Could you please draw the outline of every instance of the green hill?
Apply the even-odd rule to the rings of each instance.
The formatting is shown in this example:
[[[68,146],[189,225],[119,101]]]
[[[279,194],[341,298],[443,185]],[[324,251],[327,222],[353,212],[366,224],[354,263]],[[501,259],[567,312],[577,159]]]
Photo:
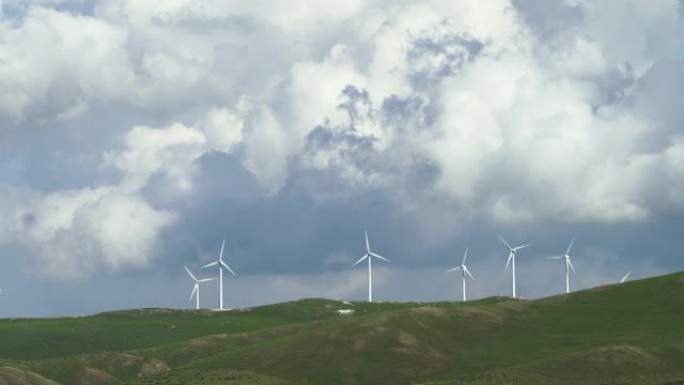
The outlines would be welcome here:
[[[499,297],[465,303],[366,303],[311,299],[254,308],[219,312],[158,309],[119,311],[78,318],[0,320],[0,384],[126,384],[131,385],[322,384],[684,384],[684,272],[531,301]],[[341,309],[354,310],[353,314],[339,315]]]

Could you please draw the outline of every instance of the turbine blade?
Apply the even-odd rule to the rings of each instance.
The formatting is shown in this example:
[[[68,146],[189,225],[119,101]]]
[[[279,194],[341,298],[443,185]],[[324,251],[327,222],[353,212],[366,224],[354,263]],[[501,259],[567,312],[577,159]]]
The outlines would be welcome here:
[[[184,265],[185,266],[183,266],[186,271],[192,279],[196,282],[198,281],[196,277],[192,274],[190,270]]]
[[[569,255],[569,253],[573,245],[575,238],[574,236],[570,243],[567,249],[565,254],[568,255]]]
[[[370,253],[370,250],[368,236],[367,231],[365,231],[365,237],[367,252]]]
[[[371,252],[369,253],[370,255],[383,260],[387,262],[390,262],[390,260],[375,253]]]
[[[207,278],[205,279],[201,279],[196,282],[201,283],[215,280],[218,278]]]
[[[216,261],[214,262],[212,262],[201,267],[201,269],[202,269],[213,266],[217,265],[220,262]]]
[[[466,260],[468,251],[468,247],[466,247],[464,254],[462,265],[465,265]]]
[[[510,252],[509,255],[508,262],[507,260],[505,271],[507,271],[511,262],[513,256],[513,252]]]
[[[219,256],[219,261],[222,261],[223,254],[225,243],[225,238],[224,240],[223,238],[222,243]]]
[[[365,254],[365,255],[361,257],[358,261],[353,264],[352,267],[356,266],[358,264],[364,260],[369,257],[369,254]]]
[[[530,244],[524,244],[526,245],[522,245],[514,248],[513,251],[516,251],[520,249],[525,248],[530,246]]]
[[[233,276],[237,276],[236,275],[230,267],[222,260],[220,262],[221,266],[222,266],[228,270]]]
[[[448,272],[446,273],[453,272],[459,270],[460,270],[461,267],[460,266],[458,267],[451,268],[445,271]]]
[[[512,249],[510,245],[499,235],[497,233],[498,238],[510,249]]]
[[[569,258],[567,259],[566,260],[568,264],[572,270],[574,273],[575,271],[575,269],[573,265],[572,264],[571,260]]]
[[[624,283],[627,278],[628,278],[631,273],[631,271],[628,271],[626,275],[620,280],[620,283]]]
[[[547,257],[547,259],[562,259],[565,257],[563,256],[550,256],[552,257]]]
[[[467,268],[467,267],[464,266],[464,270],[467,275],[472,279],[475,280],[475,279],[472,275]]]

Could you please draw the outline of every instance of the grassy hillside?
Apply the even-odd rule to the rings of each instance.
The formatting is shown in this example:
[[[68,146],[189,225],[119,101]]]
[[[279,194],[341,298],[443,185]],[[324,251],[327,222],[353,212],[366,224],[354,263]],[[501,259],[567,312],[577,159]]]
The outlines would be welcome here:
[[[349,303],[317,299],[222,312],[154,309],[123,311],[78,318],[0,320],[0,385],[4,375],[22,375],[38,385],[51,380],[63,385],[94,384],[199,384],[453,384],[608,384],[613,383],[684,384],[684,274],[680,273],[531,301],[493,298],[465,303]],[[354,309],[351,315],[338,315],[337,309]]]

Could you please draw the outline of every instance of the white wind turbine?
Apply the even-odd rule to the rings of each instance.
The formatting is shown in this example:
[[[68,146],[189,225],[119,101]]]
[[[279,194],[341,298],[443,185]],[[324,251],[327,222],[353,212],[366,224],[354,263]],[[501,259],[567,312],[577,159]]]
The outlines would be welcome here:
[[[463,296],[463,302],[467,301],[466,300],[466,273],[471,279],[475,280],[474,278],[468,270],[466,265],[465,264],[467,256],[468,248],[469,247],[466,247],[462,263],[460,266],[452,268],[447,270],[447,272],[451,272],[459,270],[463,271],[462,272],[462,276]]]
[[[624,276],[623,277],[620,281],[620,283],[624,283],[630,275],[631,273],[631,271],[628,271],[626,275]]]
[[[515,255],[518,250],[527,247],[531,245],[527,244],[519,246],[514,248],[509,245],[500,235],[497,235],[499,238],[509,250],[509,255],[506,266],[505,271],[509,270],[508,268],[510,264],[512,268],[512,297],[516,299],[516,285],[515,262]]]
[[[196,309],[200,309],[200,283],[211,281],[217,279],[215,278],[210,278],[200,279],[198,280],[190,271],[186,266],[183,266],[190,277],[194,280],[195,284],[194,286],[191,294],[189,300],[193,300],[192,299],[194,295],[196,299]]]
[[[219,270],[219,309],[223,311],[223,270],[224,268],[230,272],[233,276],[237,276],[228,265],[222,260],[225,243],[225,238],[222,243],[218,260],[203,266],[201,268],[205,268],[213,266],[218,266]]]
[[[574,242],[575,238],[573,238],[570,243],[564,255],[548,257],[548,259],[563,259],[565,263],[565,268],[566,294],[570,292],[569,287],[569,272],[571,268],[574,273],[575,271],[573,264],[572,266],[571,259],[569,253]]]
[[[370,249],[367,232],[365,232],[366,248],[366,253],[356,262],[351,266],[353,267],[361,262],[366,259],[368,260],[368,301],[372,303],[372,263],[371,261],[373,257],[383,260],[387,262],[391,262],[388,259],[370,251]]]

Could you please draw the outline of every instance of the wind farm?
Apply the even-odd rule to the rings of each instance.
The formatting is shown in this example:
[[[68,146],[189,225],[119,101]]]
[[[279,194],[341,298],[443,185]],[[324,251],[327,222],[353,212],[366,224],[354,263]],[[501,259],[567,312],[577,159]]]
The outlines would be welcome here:
[[[198,279],[186,266],[182,266],[194,283],[190,298],[195,298],[195,308],[200,309],[199,293],[201,284],[216,280],[219,282],[218,291],[219,306],[214,310],[224,310],[223,271],[226,270],[234,276],[236,276],[233,270],[224,260],[224,254],[226,242],[223,238],[217,260],[203,265],[201,269],[213,267],[219,267],[218,278],[208,278]],[[373,279],[372,262],[374,258],[385,262],[391,261],[371,250],[368,232],[364,230],[365,253],[350,266],[353,268],[365,261],[367,262],[367,302],[373,302]],[[511,298],[520,298],[516,275],[516,255],[519,250],[529,247],[529,243],[514,247],[509,244],[501,235],[497,234],[498,239],[509,251],[508,257],[504,271],[508,271],[510,266],[512,277],[512,285]],[[462,302],[467,302],[467,286],[466,282],[469,278],[474,284],[476,280],[466,265],[469,247],[466,247],[460,265],[447,269],[446,273],[460,272]],[[564,254],[548,257],[549,260],[560,260],[564,261],[565,294],[570,294],[570,271],[575,271],[570,254],[575,241],[574,236],[566,249]],[[624,283],[632,272],[627,272],[619,282]]]
[[[570,255],[576,240],[572,239],[563,254],[546,258],[565,262],[565,293],[537,299],[521,299],[514,283],[512,294],[468,299],[466,283],[478,284],[468,266],[470,246],[465,247],[460,264],[444,272],[461,274],[462,300],[430,302],[404,301],[374,301],[373,297],[372,260],[390,261],[371,249],[368,232],[364,230],[365,252],[351,267],[367,262],[368,301],[358,301],[311,298],[246,308],[223,308],[222,270],[236,275],[225,260],[226,240],[222,240],[217,260],[201,265],[201,269],[219,268],[219,277],[198,278],[188,266],[182,266],[193,285],[189,300],[195,300],[194,310],[154,308],[115,311],[75,318],[0,320],[0,384],[29,385],[105,384],[110,385],[191,384],[202,385],[252,384],[256,385],[317,384],[374,384],[383,383],[423,385],[477,384],[563,385],[569,383],[596,384],[603,383],[673,385],[684,381],[683,309],[684,273],[627,281],[630,271],[617,283],[570,292],[569,271],[574,269]],[[219,308],[203,310],[200,300],[201,287],[219,281]],[[510,251],[506,265],[515,274],[515,254],[530,244],[513,247],[498,234],[499,241]],[[371,359],[375,365],[362,364]]]
[[[676,384],[684,379],[684,354],[681,298],[684,294],[684,272],[570,293],[536,300],[521,300],[504,296],[466,302],[355,302],[320,299],[310,299],[221,312],[162,309],[126,310],[74,318],[0,320],[0,381],[11,377],[16,385],[78,384],[85,383],[132,385],[192,383],[198,385],[322,383],[335,384],[509,384],[598,384],[618,381],[623,384]],[[338,308],[354,308],[352,315],[339,315]]]

